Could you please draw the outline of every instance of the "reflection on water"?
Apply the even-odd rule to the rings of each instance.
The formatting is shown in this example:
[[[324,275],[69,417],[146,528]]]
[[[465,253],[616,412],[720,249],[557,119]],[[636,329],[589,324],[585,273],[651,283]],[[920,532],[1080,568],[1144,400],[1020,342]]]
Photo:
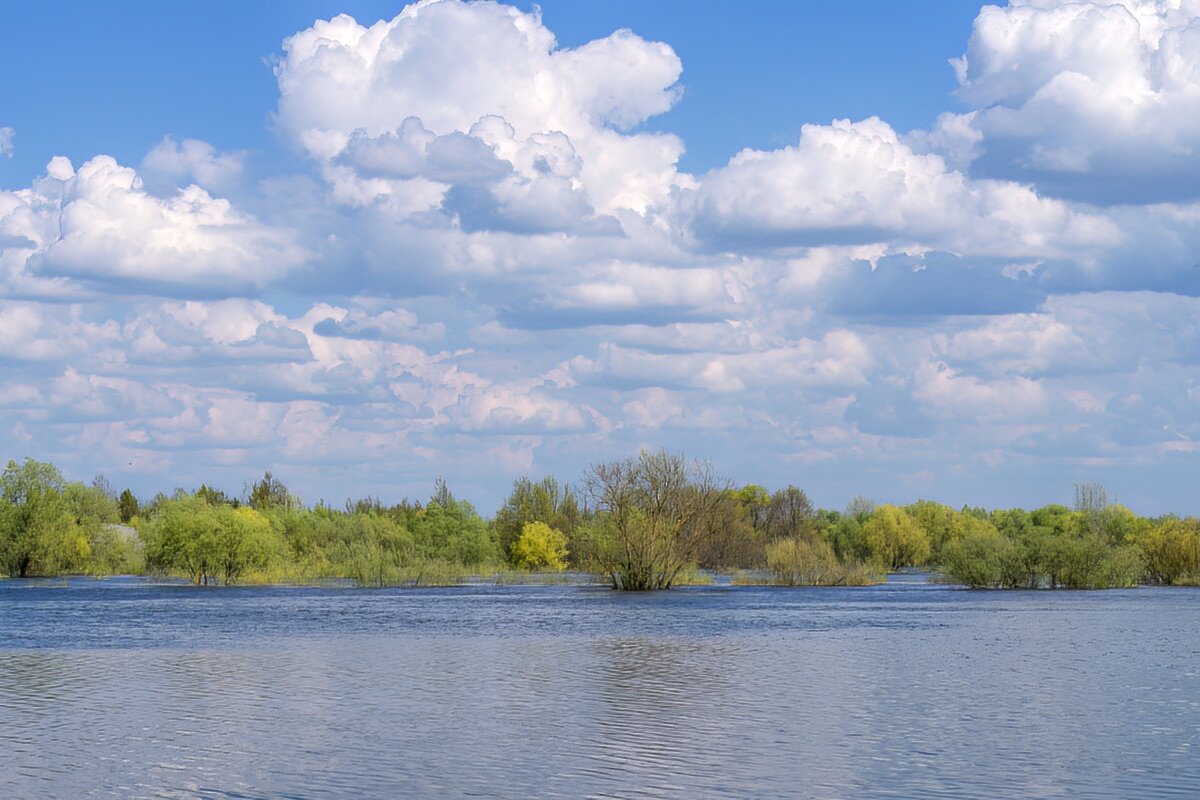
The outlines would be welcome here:
[[[632,596],[576,587],[522,587],[379,591],[284,589],[205,590],[128,581],[79,581],[60,589],[29,582],[0,582],[0,798],[87,797],[800,797],[939,798],[1192,797],[1200,779],[1200,638],[1195,622],[1200,594],[1176,590],[1087,593],[972,593],[909,579],[883,587],[814,590],[708,589]]]

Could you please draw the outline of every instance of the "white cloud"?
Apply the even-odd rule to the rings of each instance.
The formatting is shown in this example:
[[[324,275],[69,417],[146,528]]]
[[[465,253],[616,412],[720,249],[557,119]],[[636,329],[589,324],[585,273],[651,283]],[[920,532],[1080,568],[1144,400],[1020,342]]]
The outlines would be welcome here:
[[[1181,201],[1110,207],[1053,196],[1086,180],[1108,181],[1116,197],[1134,197],[1110,163],[1152,121],[1134,165],[1159,179],[1189,145],[1191,88],[1184,3],[1135,6],[1136,31],[1115,7],[1026,2],[981,13],[962,74],[967,113],[941,115],[931,130],[899,134],[880,118],[804,126],[796,143],[773,151],[748,150],[700,178],[677,172],[682,140],[639,127],[679,99],[680,62],[671,49],[624,31],[576,48],[560,48],[535,12],[449,1],[420,3],[368,28],[341,16],[291,36],[276,67],[280,91],[276,128],[308,158],[305,174],[246,180],[247,152],[224,153],[199,140],[164,138],[135,171],[101,155],[79,168],[57,156],[31,185],[0,195],[0,431],[24,451],[93,472],[97,463],[129,465],[128,478],[156,491],[164,480],[220,482],[231,490],[268,465],[311,499],[348,493],[421,494],[439,472],[494,509],[497,469],[576,476],[583,464],[659,445],[714,459],[729,476],[774,485],[798,480],[830,506],[857,492],[917,486],[963,501],[1003,472],[1042,499],[1053,480],[1068,489],[1085,460],[1153,464],[1200,449],[1200,336],[1195,255],[1200,248],[1200,204]],[[1062,92],[1072,72],[1099,84],[1095,104],[1126,91],[1125,117]],[[1151,80],[1151,101],[1129,87]],[[1187,165],[1170,174],[1193,187]]]
[[[142,177],[155,188],[173,189],[195,184],[209,190],[226,191],[234,187],[244,171],[246,152],[220,153],[209,143],[194,139],[178,141],[168,135],[146,155],[142,162],[140,170]]]
[[[619,386],[703,389],[716,392],[740,392],[765,388],[846,388],[863,384],[873,359],[868,347],[861,337],[849,330],[832,330],[819,339],[801,339],[761,350],[732,353],[660,353],[608,344],[602,345],[596,359],[578,358],[570,366],[582,382],[601,382]]]
[[[942,362],[922,365],[916,375],[916,387],[912,395],[936,417],[955,417],[974,422],[1037,418],[1045,412],[1048,402],[1045,390],[1037,381],[1023,376],[987,381],[974,376],[963,375]]]
[[[54,160],[48,169],[51,178],[62,182],[60,199],[48,194],[27,193],[21,197],[26,207],[25,217],[41,217],[39,238],[26,237],[37,246],[29,257],[33,273],[129,288],[182,293],[195,288],[224,293],[253,290],[264,286],[306,262],[308,255],[291,233],[266,226],[194,184],[163,200],[147,193],[135,171],[106,156],[97,156],[74,172],[64,158]],[[47,235],[46,227],[56,228],[53,236]],[[54,188],[42,186],[41,191],[51,193]]]
[[[0,127],[0,156],[5,156],[11,158],[14,152],[14,146],[13,142],[15,137],[15,132],[13,128],[9,127]]]
[[[560,49],[538,15],[498,4],[443,0],[411,4],[393,19],[365,27],[344,14],[289,37],[275,71],[280,87],[279,124],[319,162],[332,166],[343,155],[355,168],[348,171],[331,168],[325,173],[345,197],[404,194],[414,189],[408,181],[370,177],[384,163],[393,171],[403,161],[410,174],[427,174],[397,150],[414,148],[412,131],[419,123],[426,145],[452,133],[470,134],[525,179],[535,181],[546,171],[568,178],[569,187],[583,190],[590,207],[603,214],[626,208],[639,213],[664,204],[677,179],[675,163],[683,149],[679,138],[668,134],[626,133],[630,127],[671,107],[678,96],[679,59],[667,45],[647,42],[626,30],[573,49]],[[450,184],[455,176],[442,173],[439,183]]]
[[[1200,162],[1195,155],[1200,140],[1200,6],[1192,0],[1102,0],[1062,2],[1047,0],[1013,0],[1007,7],[985,6],[977,17],[965,56],[954,61],[960,85],[959,96],[979,110],[957,120],[944,121],[939,130],[967,127],[981,137],[974,149],[979,158],[972,169],[980,174],[1034,180],[1045,192],[1096,202],[1142,202],[1199,197]]]
[[[694,234],[721,249],[808,245],[861,244],[887,242],[904,247],[936,247],[971,253],[1016,256],[1063,254],[1074,248],[1110,245],[1120,240],[1120,233],[1110,221],[1070,209],[1066,204],[1042,198],[1027,187],[999,181],[973,181],[948,167],[940,156],[915,153],[883,120],[872,118],[858,122],[839,120],[828,126],[804,125],[798,144],[774,151],[743,150],[727,166],[705,175],[699,188],[685,198]]]

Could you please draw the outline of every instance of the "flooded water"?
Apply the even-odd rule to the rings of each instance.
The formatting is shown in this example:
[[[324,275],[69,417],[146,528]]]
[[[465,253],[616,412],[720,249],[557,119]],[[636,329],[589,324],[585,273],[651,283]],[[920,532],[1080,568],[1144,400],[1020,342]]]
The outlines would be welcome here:
[[[630,596],[590,587],[477,587],[426,590],[204,589],[132,581],[0,582],[0,797],[396,798],[400,797],[1123,798],[1197,797],[1200,782],[1200,591],[1159,589],[1101,592],[970,592],[904,576],[885,586],[856,589],[705,588]]]

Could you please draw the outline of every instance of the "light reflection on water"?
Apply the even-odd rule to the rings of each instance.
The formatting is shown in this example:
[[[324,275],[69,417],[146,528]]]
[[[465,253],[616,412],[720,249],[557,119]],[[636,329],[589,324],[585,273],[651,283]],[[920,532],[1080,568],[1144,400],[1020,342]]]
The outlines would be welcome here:
[[[207,590],[124,581],[75,581],[66,589],[30,582],[0,582],[0,797],[318,798],[331,797],[867,797],[924,798],[1193,797],[1200,785],[1200,592],[1150,589],[1125,592],[975,593],[906,579],[887,586],[858,589],[707,589],[632,596],[579,587],[520,587],[382,591],[286,589]]]

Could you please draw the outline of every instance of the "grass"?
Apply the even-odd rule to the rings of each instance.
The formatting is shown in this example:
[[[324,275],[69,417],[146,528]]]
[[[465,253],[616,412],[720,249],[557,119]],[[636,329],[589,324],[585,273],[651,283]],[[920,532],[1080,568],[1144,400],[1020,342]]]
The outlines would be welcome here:
[[[863,564],[844,565],[840,570],[818,574],[794,574],[787,576],[776,575],[767,570],[740,570],[733,575],[731,581],[732,585],[751,586],[811,587],[845,587],[868,586],[882,584],[888,582],[886,573],[872,566]]]

